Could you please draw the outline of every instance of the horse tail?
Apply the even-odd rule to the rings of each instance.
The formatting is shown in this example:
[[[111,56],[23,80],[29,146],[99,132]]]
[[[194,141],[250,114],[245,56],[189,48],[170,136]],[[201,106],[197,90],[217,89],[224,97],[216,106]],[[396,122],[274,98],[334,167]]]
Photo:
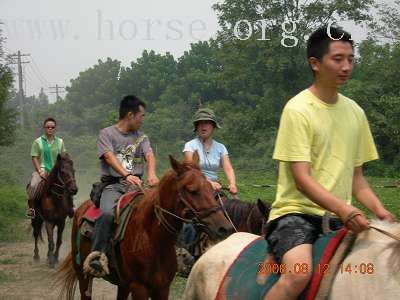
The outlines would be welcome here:
[[[59,296],[60,300],[65,295],[67,300],[73,300],[77,284],[77,276],[75,271],[73,267],[73,256],[71,251],[64,260],[60,266],[57,272],[56,279],[56,283],[62,285],[61,290]]]

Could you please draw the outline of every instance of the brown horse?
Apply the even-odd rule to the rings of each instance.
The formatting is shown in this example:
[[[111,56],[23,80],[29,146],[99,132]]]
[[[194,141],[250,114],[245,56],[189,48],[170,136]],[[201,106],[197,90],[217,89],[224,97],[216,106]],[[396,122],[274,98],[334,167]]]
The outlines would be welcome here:
[[[38,188],[34,203],[36,214],[31,223],[35,240],[34,257],[35,262],[39,260],[38,239],[42,239],[41,231],[43,223],[45,223],[48,239],[48,249],[47,258],[50,267],[54,267],[58,261],[59,251],[62,241],[62,235],[65,225],[65,220],[73,205],[72,201],[73,197],[78,191],[75,179],[75,174],[72,161],[67,153],[62,153],[57,156],[56,162],[47,179],[41,182]],[[57,225],[57,237],[56,246],[54,250],[54,242],[53,231]]]
[[[179,162],[170,156],[170,162],[173,169],[165,174],[156,188],[146,191],[141,200],[136,204],[127,225],[124,239],[117,245],[115,249],[121,277],[124,282],[117,281],[118,289],[117,299],[126,299],[131,292],[133,298],[146,300],[150,297],[154,300],[168,300],[170,285],[176,273],[177,265],[175,251],[175,245],[177,234],[182,226],[182,219],[188,219],[203,223],[213,237],[219,238],[232,232],[232,228],[224,216],[220,207],[214,198],[212,188],[198,167],[198,157],[194,156],[193,162]],[[73,299],[77,280],[79,284],[81,299],[91,299],[91,277],[83,273],[83,262],[91,250],[91,241],[81,235],[77,243],[80,220],[91,203],[87,201],[80,206],[75,214],[72,231],[72,247],[71,252],[61,266],[59,271],[60,279],[63,283],[62,293],[66,294],[67,299]],[[79,265],[75,259],[78,252],[81,258]]]

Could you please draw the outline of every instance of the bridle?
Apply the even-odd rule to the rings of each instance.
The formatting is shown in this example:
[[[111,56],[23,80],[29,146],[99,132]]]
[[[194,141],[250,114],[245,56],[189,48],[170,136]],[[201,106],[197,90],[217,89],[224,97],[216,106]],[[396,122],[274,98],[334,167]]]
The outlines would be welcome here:
[[[61,175],[61,169],[57,170],[57,181],[52,182],[49,187],[51,193],[55,196],[59,198],[63,198],[68,191],[67,187],[70,182],[73,181],[73,176],[68,176],[68,179],[66,180],[63,179]],[[59,183],[56,182],[58,181]],[[54,187],[53,189],[51,188]]]
[[[182,191],[178,191],[178,202],[182,202],[185,206],[184,210],[186,209],[190,211],[195,217],[189,218],[184,218],[173,213],[161,207],[158,197],[154,206],[154,211],[157,218],[160,224],[170,233],[176,235],[179,233],[179,230],[169,223],[167,219],[165,218],[164,214],[167,214],[185,223],[192,224],[196,227],[204,227],[205,231],[209,228],[201,221],[206,218],[212,214],[217,212],[223,208],[219,205],[216,205],[211,207],[198,210],[196,210],[190,202],[182,196]]]

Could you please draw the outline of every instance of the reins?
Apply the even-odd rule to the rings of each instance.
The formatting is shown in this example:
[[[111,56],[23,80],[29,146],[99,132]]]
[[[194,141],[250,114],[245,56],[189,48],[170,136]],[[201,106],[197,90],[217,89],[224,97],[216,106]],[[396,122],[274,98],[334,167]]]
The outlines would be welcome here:
[[[379,232],[399,242],[400,242],[400,237],[389,232],[383,229],[377,227],[373,225],[369,225],[369,228],[374,229]]]

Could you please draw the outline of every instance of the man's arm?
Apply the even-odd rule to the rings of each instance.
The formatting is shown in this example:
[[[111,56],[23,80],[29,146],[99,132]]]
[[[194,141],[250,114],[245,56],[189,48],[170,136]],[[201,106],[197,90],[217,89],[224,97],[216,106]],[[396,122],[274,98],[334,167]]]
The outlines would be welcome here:
[[[362,213],[356,208],[348,204],[331,194],[314,179],[311,175],[310,162],[290,162],[290,168],[298,190],[308,198],[320,206],[334,213],[339,216],[341,220],[346,221],[346,227],[357,233],[367,229],[369,225],[368,221]],[[347,221],[347,219],[353,212],[357,212],[358,214]]]
[[[32,163],[36,171],[40,176],[40,177],[45,178],[47,177],[47,174],[40,166],[39,158],[35,156],[32,156]]]
[[[125,170],[119,161],[116,157],[111,151],[108,151],[102,155],[107,164],[111,166],[114,170],[127,180],[129,183],[140,186],[143,182],[137,176],[131,175]]]
[[[235,175],[233,168],[228,155],[227,154],[222,157],[222,164],[224,172],[228,180],[229,184],[228,188],[230,193],[233,194],[237,194],[236,178]]]
[[[380,219],[384,219],[390,222],[395,222],[396,220],[395,216],[391,213],[385,209],[383,205],[379,199],[372,190],[363,174],[362,166],[354,168],[353,180],[352,191],[353,196],[364,206],[370,211],[375,214],[376,217]]]
[[[156,185],[159,181],[156,175],[156,160],[154,155],[152,151],[149,151],[145,156],[147,163],[147,181],[150,186],[152,186]]]

